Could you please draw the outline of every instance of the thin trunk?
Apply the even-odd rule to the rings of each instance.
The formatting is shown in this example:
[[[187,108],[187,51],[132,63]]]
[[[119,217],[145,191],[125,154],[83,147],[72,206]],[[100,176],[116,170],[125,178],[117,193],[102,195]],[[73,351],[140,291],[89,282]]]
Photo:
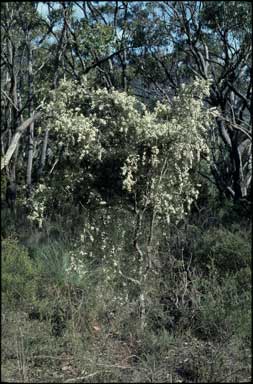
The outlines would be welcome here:
[[[10,113],[11,123],[10,128],[11,126],[12,131],[15,131],[16,126],[17,114],[17,103],[18,105],[17,98],[17,81],[14,66],[14,53],[12,43],[10,39],[8,41],[8,48],[10,67],[10,91],[9,95],[12,102],[10,106]]]
[[[11,180],[16,181],[16,166],[18,158],[20,144],[18,141],[16,148],[14,152],[14,157],[12,166],[11,171]],[[19,111],[23,110],[22,109],[21,95],[20,97],[20,94],[18,98],[17,96],[17,106]],[[23,123],[23,116],[21,113],[20,118],[19,125],[22,125]]]
[[[34,121],[32,121],[29,128],[28,139],[28,152],[27,173],[26,178],[28,196],[29,195],[31,194],[32,184],[32,168],[33,164],[34,142]],[[33,77],[32,56],[32,51],[31,42],[28,42],[28,72],[29,94],[29,116],[31,116],[33,112]]]
[[[109,76],[111,85],[114,86],[115,83],[113,71],[113,67],[112,60],[110,59],[108,60],[109,70],[109,74],[108,74]]]
[[[242,196],[241,183],[241,161],[238,149],[238,133],[235,133],[234,137],[232,141],[231,158],[234,167],[233,176],[233,189],[235,194],[234,195],[234,200],[235,202],[239,200]]]
[[[18,157],[19,149],[19,143],[18,143],[14,153],[14,156],[12,165],[10,173],[10,176],[11,180],[15,182],[16,180],[16,166]]]
[[[32,122],[29,128],[29,133],[28,152],[27,173],[27,177],[26,179],[27,183],[28,195],[30,195],[32,186],[32,172],[33,158],[34,140],[34,123]]]
[[[36,113],[33,115],[20,125],[17,129],[15,133],[12,137],[10,145],[9,145],[5,155],[4,156],[1,162],[1,170],[8,166],[9,163],[15,151],[21,136],[24,132],[31,124],[31,123],[41,115],[40,113]]]
[[[133,243],[136,250],[138,260],[139,268],[138,274],[139,276],[140,293],[139,297],[140,315],[140,328],[142,332],[145,328],[146,324],[146,285],[147,271],[145,267],[145,257],[141,248],[139,244],[139,238],[141,233],[142,221],[144,213],[145,213],[146,207],[141,211],[137,208],[135,209],[136,215],[136,221],[134,237],[134,241]]]
[[[122,71],[122,86],[124,91],[127,92],[127,88],[128,86],[127,82],[126,69],[126,49],[124,49],[122,54],[123,58],[121,59]]]
[[[62,65],[64,69],[66,65],[64,58],[64,45],[66,38],[66,31],[67,26],[66,17],[66,13],[65,4],[63,4],[64,12],[64,23],[60,39],[58,46],[56,55],[55,60],[55,69],[53,83],[53,87],[54,91],[57,88],[59,79],[59,69],[60,63],[62,60]],[[41,155],[39,171],[38,172],[38,176],[40,177],[43,173],[46,164],[47,150],[48,145],[49,131],[48,126],[45,131]],[[65,69],[64,71],[64,80],[66,71]]]
[[[9,101],[11,102],[9,105],[9,122],[7,122],[9,138],[8,143],[8,149],[12,141],[13,135],[17,127],[18,123],[18,107],[17,84],[17,76],[15,72],[14,50],[12,44],[11,40],[9,38],[8,43],[8,50],[10,66],[9,73],[7,70],[6,77],[6,81],[7,87],[10,82],[9,97]],[[12,165],[6,167],[10,182],[15,182],[16,178],[16,164],[18,153],[18,146],[17,146],[14,153],[14,157]]]
[[[48,142],[49,130],[50,129],[46,128],[44,136],[42,150],[40,164],[39,172],[39,176],[41,176],[43,173],[46,162],[46,158]]]

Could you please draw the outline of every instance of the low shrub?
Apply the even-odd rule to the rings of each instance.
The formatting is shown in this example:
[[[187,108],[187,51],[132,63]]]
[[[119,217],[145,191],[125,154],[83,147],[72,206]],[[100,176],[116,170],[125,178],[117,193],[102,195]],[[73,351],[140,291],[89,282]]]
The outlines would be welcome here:
[[[2,294],[3,302],[9,303],[20,304],[33,301],[36,296],[38,281],[38,270],[35,264],[28,255],[28,251],[22,246],[18,242],[15,238],[7,238],[2,241]]]
[[[234,230],[229,230],[222,227],[220,228],[216,228],[210,229],[203,234],[196,243],[194,252],[195,260],[195,264],[204,267],[213,264],[219,273],[224,276],[227,273],[235,273],[242,268],[249,267],[251,262],[251,249],[250,234],[244,230],[237,228]]]
[[[213,340],[217,339],[220,340],[236,334],[240,339],[244,338],[245,340],[250,339],[250,319],[251,305],[250,307],[251,298],[250,289],[241,289],[238,285],[237,275],[228,275],[220,281],[220,280],[216,271],[212,270],[209,278],[203,278],[198,281],[199,285],[198,289],[201,294],[199,306],[195,314],[194,321],[192,328],[196,336],[204,340]]]

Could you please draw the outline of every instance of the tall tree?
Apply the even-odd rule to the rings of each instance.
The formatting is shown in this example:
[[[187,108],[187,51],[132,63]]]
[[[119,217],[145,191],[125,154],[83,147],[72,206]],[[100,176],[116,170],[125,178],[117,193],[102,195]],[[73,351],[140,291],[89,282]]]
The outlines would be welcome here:
[[[159,2],[154,7],[154,11],[160,13],[162,21],[161,31],[166,31],[170,40],[170,52],[168,53],[161,46],[154,49],[149,49],[150,55],[153,59],[151,68],[147,60],[142,73],[143,77],[147,76],[156,87],[165,89],[168,97],[175,94],[180,83],[189,81],[191,77],[195,76],[206,79],[208,78],[212,80],[211,95],[206,100],[207,106],[218,108],[220,115],[217,119],[217,127],[209,133],[212,144],[212,161],[210,165],[214,182],[221,194],[231,197],[236,201],[242,197],[247,197],[250,192],[252,167],[251,149],[252,139],[250,129],[252,118],[250,111],[250,102],[252,95],[252,69],[251,62],[252,48],[250,36],[251,14],[251,5],[247,2],[186,2]],[[158,66],[163,75],[158,82],[156,75],[152,68]]]

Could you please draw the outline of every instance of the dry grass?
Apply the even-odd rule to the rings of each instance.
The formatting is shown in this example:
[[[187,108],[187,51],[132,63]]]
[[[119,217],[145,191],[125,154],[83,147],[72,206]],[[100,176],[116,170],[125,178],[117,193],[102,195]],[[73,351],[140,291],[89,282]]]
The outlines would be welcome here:
[[[119,335],[105,332],[97,327],[91,332],[87,330],[86,334],[81,334],[68,323],[66,331],[62,337],[53,337],[50,330],[50,325],[49,321],[29,320],[25,312],[8,312],[2,322],[2,374],[5,382],[57,382],[68,383],[81,382],[85,383],[122,382],[249,382],[251,360],[250,349],[238,344],[238,338],[232,337],[220,343],[199,340],[190,334],[161,334],[159,337],[164,340],[159,350],[159,338],[153,335],[143,335],[143,338],[133,339],[130,333],[128,339],[123,341]],[[145,352],[147,342],[150,346],[149,353]]]

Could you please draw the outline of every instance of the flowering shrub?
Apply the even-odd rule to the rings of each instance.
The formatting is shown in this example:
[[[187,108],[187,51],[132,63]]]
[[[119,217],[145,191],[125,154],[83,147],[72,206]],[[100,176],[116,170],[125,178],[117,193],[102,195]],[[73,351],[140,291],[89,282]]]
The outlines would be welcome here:
[[[144,206],[153,208],[161,215],[171,216],[179,219],[189,209],[192,202],[198,195],[198,189],[199,185],[195,185],[191,177],[191,172],[200,160],[201,152],[208,154],[208,147],[206,137],[206,127],[212,123],[212,114],[203,107],[203,97],[208,94],[208,84],[197,80],[192,85],[182,88],[179,96],[174,98],[171,106],[166,104],[158,103],[153,112],[145,111],[139,122],[136,126],[134,151],[128,156],[122,169],[122,173],[124,177],[123,186],[127,191],[135,193]]]
[[[133,197],[140,207],[148,207],[154,209],[161,216],[181,218],[198,194],[198,187],[191,178],[191,172],[199,161],[201,152],[209,153],[206,141],[206,126],[210,124],[213,114],[203,107],[203,99],[208,93],[208,83],[198,80],[188,86],[183,86],[178,95],[170,105],[158,102],[152,113],[145,106],[133,96],[114,90],[110,92],[105,89],[91,89],[85,79],[82,84],[64,80],[56,91],[52,91],[52,101],[44,108],[50,133],[53,156],[57,164],[55,170],[44,182],[52,188],[54,178],[58,177],[58,184],[64,184],[64,189],[56,183],[49,195],[61,194],[61,201],[72,201],[76,190],[81,191],[79,196],[87,195],[85,201],[91,201],[94,188],[99,189],[105,178],[99,178],[97,171],[103,176],[106,170],[106,161],[111,164],[107,174],[116,176],[109,184],[111,191],[115,190],[121,182],[121,190]],[[47,204],[46,193],[40,188],[33,197],[34,213],[30,215],[40,223]],[[96,195],[98,203],[104,200]],[[45,195],[42,199],[38,196],[40,192]]]

